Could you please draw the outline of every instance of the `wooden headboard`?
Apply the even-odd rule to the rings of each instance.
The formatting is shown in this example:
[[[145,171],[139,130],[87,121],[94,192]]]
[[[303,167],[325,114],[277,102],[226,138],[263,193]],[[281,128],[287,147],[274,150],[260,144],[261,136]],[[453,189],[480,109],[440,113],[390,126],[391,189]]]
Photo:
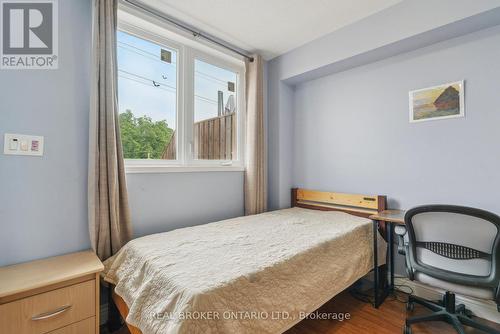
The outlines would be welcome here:
[[[291,191],[291,206],[327,211],[342,211],[350,214],[367,218],[371,215],[382,211],[386,209],[386,196],[375,195],[348,194],[344,193],[326,192],[310,190],[299,188],[293,188]]]

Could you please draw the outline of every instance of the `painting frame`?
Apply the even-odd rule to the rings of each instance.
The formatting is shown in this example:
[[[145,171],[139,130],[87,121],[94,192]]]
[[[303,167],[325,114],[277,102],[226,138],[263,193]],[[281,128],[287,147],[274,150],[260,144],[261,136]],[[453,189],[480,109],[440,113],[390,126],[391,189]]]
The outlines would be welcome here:
[[[464,97],[465,88],[464,90],[465,80],[458,80],[460,81],[455,81],[441,84],[420,89],[413,90],[409,91],[409,119],[410,123],[418,123],[423,122],[440,120],[457,118],[461,118],[465,117],[465,95]],[[427,91],[442,89],[443,91],[451,86],[459,86],[458,93],[458,102],[459,104],[458,113],[450,115],[436,116],[427,117],[423,118],[415,118],[415,94]]]

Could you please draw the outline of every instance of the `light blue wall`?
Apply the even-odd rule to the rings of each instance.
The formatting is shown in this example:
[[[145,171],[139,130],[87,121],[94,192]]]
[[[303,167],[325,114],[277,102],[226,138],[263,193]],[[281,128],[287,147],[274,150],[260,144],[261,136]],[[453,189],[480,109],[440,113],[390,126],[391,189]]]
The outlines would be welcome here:
[[[293,169],[292,186],[352,193],[384,194],[388,196],[390,208],[409,208],[417,205],[439,203],[464,205],[482,208],[500,214],[500,154],[498,154],[500,141],[500,96],[498,89],[500,82],[500,25],[381,61],[296,85],[293,96]],[[409,124],[408,91],[465,78],[465,118]],[[396,273],[404,274],[404,260],[402,256],[396,256]]]
[[[500,78],[500,6],[500,1],[424,0],[406,1],[300,47],[269,62],[268,104],[269,138],[268,164],[270,179],[268,186],[270,209],[289,207],[291,187],[303,187],[333,191],[382,194],[389,195],[389,206],[406,208],[419,204],[436,202],[462,204],[480,207],[499,213],[500,155],[496,154],[500,137],[497,127],[500,122],[498,85]],[[415,124],[408,123],[408,90],[465,79],[466,118]],[[402,258],[397,257],[397,273],[404,274]],[[428,12],[429,5],[433,8],[432,19],[421,20]]]
[[[135,237],[170,230],[177,228],[211,222],[243,215],[244,211],[243,204],[243,172],[203,172],[181,173],[174,172],[161,174],[127,174],[127,181]]]
[[[500,1],[496,0],[469,1],[465,0],[442,0],[438,2],[431,0],[412,1],[408,0],[396,5],[302,46],[270,61],[269,66],[268,100],[269,142],[268,163],[270,179],[268,186],[269,200],[269,207],[273,209],[287,207],[290,202],[290,188],[295,185],[301,186],[291,172],[294,165],[297,148],[293,147],[297,142],[295,137],[299,138],[293,119],[294,104],[301,102],[295,98],[295,87],[312,80],[348,70],[408,52],[500,24]],[[437,80],[437,77],[428,76],[428,81]],[[315,165],[322,166],[322,160],[316,160]],[[328,140],[329,146],[337,144]],[[434,9],[429,14],[429,8]],[[312,118],[319,122],[323,120]],[[339,189],[335,187],[328,190]]]
[[[60,52],[59,69],[51,71],[0,71],[0,148],[3,153],[3,133],[16,133],[40,135],[45,137],[45,153],[43,157],[6,156],[0,153],[0,266],[86,249],[90,247],[87,218],[87,172],[90,52],[91,26],[91,0],[65,0],[59,2],[59,44]],[[127,174],[133,224],[136,236],[243,215],[243,172],[238,172],[147,174]]]
[[[88,124],[91,17],[91,0],[86,0],[59,1],[59,70],[0,70],[0,180],[0,265],[29,260],[89,248],[86,189],[87,179]],[[43,157],[3,156],[3,136],[4,132],[40,135],[45,136],[45,151]]]
[[[384,194],[389,195],[389,206],[407,208],[420,204],[443,203],[468,205],[488,209],[500,214],[500,154],[494,153],[499,151],[500,139],[500,96],[498,89],[500,82],[500,26],[478,32],[374,63],[297,85],[294,92],[293,141],[293,185],[307,188],[359,193]],[[408,90],[465,79],[466,118],[409,124],[408,112]]]

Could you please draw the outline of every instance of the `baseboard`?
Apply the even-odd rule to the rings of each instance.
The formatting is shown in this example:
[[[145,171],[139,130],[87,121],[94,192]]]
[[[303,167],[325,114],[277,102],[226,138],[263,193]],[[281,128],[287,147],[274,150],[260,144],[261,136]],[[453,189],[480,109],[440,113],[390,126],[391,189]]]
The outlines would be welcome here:
[[[456,304],[464,304],[476,316],[498,323],[500,323],[500,314],[497,310],[497,306],[495,302],[491,301],[482,300],[471,297],[460,295],[456,295]],[[416,296],[430,300],[440,300],[445,292],[446,291],[436,288],[414,281],[412,281],[406,278],[396,278],[395,280],[396,290],[398,285],[405,285],[411,288]],[[401,291],[408,292],[407,290],[401,288]]]

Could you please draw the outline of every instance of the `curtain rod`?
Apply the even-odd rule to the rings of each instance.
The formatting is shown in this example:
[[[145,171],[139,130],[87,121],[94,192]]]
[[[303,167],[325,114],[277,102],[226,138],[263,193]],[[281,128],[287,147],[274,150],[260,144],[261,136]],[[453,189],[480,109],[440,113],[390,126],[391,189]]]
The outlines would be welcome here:
[[[185,23],[167,15],[162,13],[139,2],[132,0],[121,0],[121,1],[168,22],[185,31],[191,33],[195,37],[202,38],[212,43],[229,50],[237,54],[246,58],[251,62],[255,59],[243,50],[226,42],[204,32],[202,32],[191,26]]]

